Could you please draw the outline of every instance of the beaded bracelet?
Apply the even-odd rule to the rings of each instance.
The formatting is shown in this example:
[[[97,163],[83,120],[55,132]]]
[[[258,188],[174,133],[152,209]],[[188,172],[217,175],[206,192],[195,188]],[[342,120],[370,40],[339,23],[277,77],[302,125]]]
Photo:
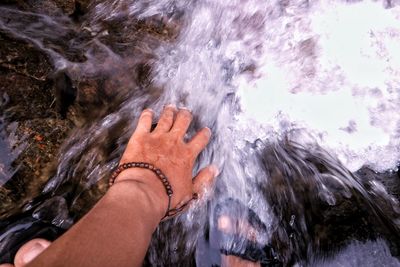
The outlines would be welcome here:
[[[180,212],[187,206],[189,202],[185,204],[178,208],[175,208],[171,209],[171,203],[173,192],[172,188],[167,178],[160,169],[157,168],[153,165],[148,163],[142,162],[130,162],[128,163],[124,163],[119,166],[118,167],[112,174],[109,181],[109,186],[113,185],[115,180],[120,173],[125,170],[131,168],[142,168],[147,169],[151,171],[156,174],[156,176],[160,179],[164,186],[166,190],[166,192],[168,196],[168,204],[167,211],[165,215],[162,219],[162,220],[168,217],[173,216]],[[198,196],[195,192],[192,199],[196,199],[199,197]]]

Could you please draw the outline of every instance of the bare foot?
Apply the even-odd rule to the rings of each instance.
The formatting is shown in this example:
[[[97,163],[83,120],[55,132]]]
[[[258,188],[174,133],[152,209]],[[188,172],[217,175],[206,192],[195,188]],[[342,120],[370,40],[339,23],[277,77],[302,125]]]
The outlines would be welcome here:
[[[229,234],[230,233],[238,233],[243,236],[246,240],[256,241],[256,230],[247,222],[241,219],[236,225],[228,216],[224,215],[218,219],[218,229],[222,232]],[[221,254],[221,263],[222,267],[259,267],[261,266],[259,262],[254,262],[246,260],[236,256]]]
[[[262,266],[258,262],[257,263],[245,260],[235,256],[227,255],[221,255],[221,259],[222,267],[258,267]]]

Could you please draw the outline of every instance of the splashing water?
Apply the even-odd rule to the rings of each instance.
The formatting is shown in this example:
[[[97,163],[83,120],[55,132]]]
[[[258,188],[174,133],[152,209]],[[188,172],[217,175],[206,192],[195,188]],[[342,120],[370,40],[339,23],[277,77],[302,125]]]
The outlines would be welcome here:
[[[262,65],[259,71],[259,77],[250,88],[242,86],[244,105],[249,117],[279,133],[299,129],[303,132],[311,133],[312,138],[335,155],[351,170],[355,171],[364,165],[368,165],[379,171],[395,168],[399,157],[399,118],[396,110],[398,105],[400,76],[398,70],[399,29],[397,26],[399,17],[399,8],[383,9],[379,2],[365,2],[354,4],[347,4],[330,1],[324,4],[312,5],[308,10],[309,14],[305,16],[296,8],[291,9],[291,16],[282,16],[269,33],[273,42],[266,42],[266,52],[261,60]],[[255,105],[260,99],[269,100],[267,105]],[[298,140],[304,144],[303,136]],[[248,89],[255,93],[247,93]]]
[[[17,123],[13,123],[6,125],[4,118],[0,117],[0,149],[2,153],[0,156],[0,187],[6,183],[13,175],[18,169],[18,167],[13,169],[11,165],[13,162],[26,147],[24,140],[18,141],[16,134]],[[0,107],[6,104],[9,100],[8,94],[4,94],[0,99]]]
[[[15,135],[16,127],[16,123],[13,123],[4,128],[3,129],[4,123],[0,117],[0,147],[2,154],[0,160],[0,187],[4,184],[11,178],[18,168],[13,169],[11,166],[12,163],[24,149],[27,144],[18,142],[17,138]]]
[[[397,168],[400,153],[399,134],[400,75],[399,71],[400,31],[400,8],[393,0],[388,7],[377,1],[352,2],[340,1],[277,1],[238,0],[230,1],[205,0],[199,1],[190,0],[180,1],[165,0],[161,1],[107,1],[92,5],[92,9],[79,27],[65,17],[54,18],[46,15],[1,8],[0,29],[32,43],[51,57],[56,71],[65,71],[76,82],[91,78],[105,77],[107,82],[103,89],[115,105],[100,114],[97,120],[77,129],[64,145],[56,171],[44,188],[43,194],[53,197],[50,202],[59,201],[66,210],[65,199],[59,196],[63,185],[70,183],[78,185],[74,191],[73,206],[83,192],[107,176],[115,165],[142,109],[148,106],[159,112],[164,104],[171,103],[190,108],[196,118],[190,134],[200,127],[209,126],[213,132],[212,142],[199,158],[196,170],[212,162],[218,164],[221,170],[213,196],[207,203],[208,208],[196,207],[173,222],[184,227],[178,231],[169,223],[159,226],[149,252],[148,261],[154,265],[177,263],[184,265],[182,255],[192,255],[197,244],[208,237],[205,228],[216,228],[215,209],[223,199],[235,198],[256,212],[267,229],[257,237],[259,243],[276,245],[279,260],[288,265],[316,261],[319,251],[330,251],[333,242],[337,247],[347,245],[344,240],[362,238],[374,239],[367,230],[354,233],[354,227],[340,227],[341,221],[345,226],[348,212],[356,219],[363,216],[374,222],[364,225],[361,219],[353,223],[376,230],[393,244],[399,245],[399,231],[398,201],[384,185],[384,181],[373,177],[368,179],[359,173],[353,173],[365,165],[379,172]],[[151,24],[160,17],[172,32],[168,39],[132,34],[137,19]],[[150,79],[143,84],[134,72],[143,64],[151,68]],[[42,206],[30,203],[26,208],[40,218]],[[73,216],[62,210],[56,221],[69,222]],[[237,218],[246,218],[246,210],[231,216]],[[208,255],[207,248],[197,250],[196,255]],[[207,266],[199,256],[196,264]],[[338,228],[344,237],[334,237]],[[399,263],[386,254],[389,262]],[[354,202],[355,209],[345,206]],[[335,209],[351,209],[346,213]],[[111,26],[118,24],[116,33]],[[377,247],[387,246],[382,242]]]

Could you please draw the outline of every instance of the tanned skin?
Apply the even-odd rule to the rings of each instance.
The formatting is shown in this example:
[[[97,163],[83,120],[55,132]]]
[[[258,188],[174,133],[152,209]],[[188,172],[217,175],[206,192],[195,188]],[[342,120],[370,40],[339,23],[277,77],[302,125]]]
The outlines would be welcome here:
[[[100,266],[117,267],[141,266],[150,242],[153,233],[167,211],[168,201],[164,186],[156,175],[151,170],[134,168],[123,171],[117,178],[114,184],[100,200],[85,216],[63,235],[51,244],[41,253],[27,264],[16,257],[15,266],[34,267],[63,267],[75,266],[96,267]],[[152,132],[153,112],[148,109],[142,112],[135,130],[120,161],[120,164],[128,162],[146,162],[152,164],[161,170],[168,178],[174,192],[172,199],[171,207],[176,208],[190,201],[194,193],[202,195],[204,189],[210,186],[218,170],[213,166],[209,166],[201,170],[196,177],[192,178],[192,172],[195,161],[200,152],[204,149],[210,140],[211,132],[209,128],[203,128],[188,142],[184,142],[184,137],[192,120],[191,112],[186,109],[178,109],[171,105],[164,108],[156,127]]]

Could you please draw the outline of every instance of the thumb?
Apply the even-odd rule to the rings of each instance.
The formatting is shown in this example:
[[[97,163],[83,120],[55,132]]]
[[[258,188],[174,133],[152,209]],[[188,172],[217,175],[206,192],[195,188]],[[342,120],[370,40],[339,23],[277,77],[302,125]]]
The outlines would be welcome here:
[[[218,176],[219,172],[218,168],[214,165],[210,165],[200,170],[200,171],[193,181],[193,191],[198,194],[199,198],[201,198],[207,190],[207,189],[211,188],[212,185],[215,177]]]
[[[47,248],[47,247],[52,243],[44,239],[41,239],[37,238],[39,239],[34,239],[28,242],[21,247],[18,251],[15,257],[14,261],[15,267],[21,267],[25,266],[35,258]]]

